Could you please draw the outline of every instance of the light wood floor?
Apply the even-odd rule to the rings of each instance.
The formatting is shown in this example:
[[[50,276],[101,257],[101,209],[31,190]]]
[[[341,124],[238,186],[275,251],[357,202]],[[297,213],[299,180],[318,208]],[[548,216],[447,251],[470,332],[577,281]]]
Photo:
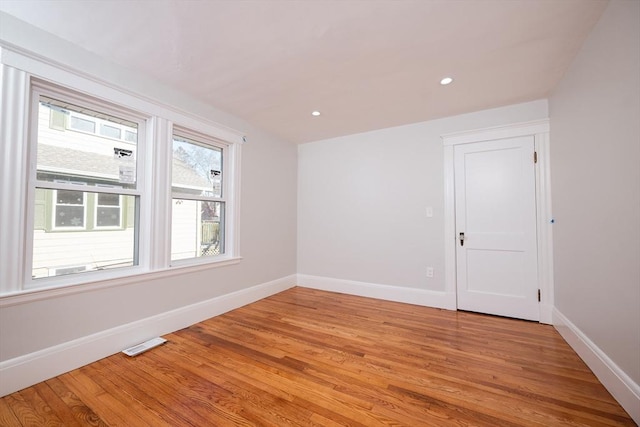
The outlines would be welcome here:
[[[134,358],[118,354],[0,399],[0,426],[256,426],[472,426],[607,426],[635,424],[551,326],[463,312],[454,312],[299,288],[295,288],[166,336],[168,343]]]

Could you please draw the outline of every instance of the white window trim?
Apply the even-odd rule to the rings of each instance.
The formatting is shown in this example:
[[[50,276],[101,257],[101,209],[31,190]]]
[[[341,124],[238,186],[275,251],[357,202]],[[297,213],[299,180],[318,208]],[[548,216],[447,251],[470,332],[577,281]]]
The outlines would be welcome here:
[[[4,231],[0,243],[0,254],[4,266],[0,271],[0,306],[48,298],[54,295],[69,294],[136,282],[141,275],[152,277],[170,277],[184,270],[193,271],[238,263],[241,259],[239,242],[241,147],[245,139],[242,133],[199,116],[124,88],[90,74],[76,70],[0,40],[0,77],[2,82],[0,102],[0,141],[4,147],[12,146],[11,150],[3,151],[0,163],[8,179],[0,183],[0,200],[3,206],[13,206],[0,211],[0,223],[16,225]],[[32,114],[31,87],[33,79],[43,82],[51,82],[52,87],[61,87],[64,95],[67,90],[91,95],[90,99],[111,105],[126,106],[127,111],[140,112],[147,116],[145,127],[139,129],[138,141],[147,143],[144,149],[139,148],[138,157],[146,157],[146,165],[138,165],[138,177],[152,184],[144,191],[152,195],[140,207],[140,257],[138,266],[52,278],[57,280],[46,280],[46,286],[31,286],[31,278],[34,202],[33,168],[31,144],[15,144],[14,141],[25,141],[29,133],[29,118]],[[172,159],[162,150],[151,151],[151,142],[170,141],[172,122],[180,123],[183,127],[229,143],[226,159],[229,164],[227,171],[226,244],[224,257],[202,257],[193,265],[171,266],[170,259],[170,216],[166,211],[171,201],[170,176],[166,174]],[[137,192],[124,189],[112,190],[100,188],[101,192],[132,194]],[[37,187],[51,188],[51,182]]]

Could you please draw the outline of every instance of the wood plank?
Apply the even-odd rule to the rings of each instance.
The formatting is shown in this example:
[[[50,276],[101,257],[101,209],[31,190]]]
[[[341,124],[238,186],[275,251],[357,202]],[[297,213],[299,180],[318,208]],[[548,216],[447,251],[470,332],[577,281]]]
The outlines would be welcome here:
[[[171,336],[172,342],[178,342],[179,345],[166,347],[168,351],[174,354],[155,354],[156,359],[162,359],[164,363],[169,363],[177,357],[184,361],[179,368],[181,374],[188,377],[193,376],[205,379],[212,379],[235,397],[234,402],[229,402],[225,406],[227,410],[234,412],[251,422],[263,425],[308,425],[307,418],[309,414],[305,408],[301,408],[290,415],[284,415],[277,411],[285,402],[293,401],[288,393],[281,393],[277,387],[270,386],[261,381],[246,382],[247,376],[238,370],[237,364],[232,370],[224,369],[220,364],[214,364],[206,348],[181,345],[180,338]],[[189,357],[181,357],[185,350]]]
[[[76,395],[109,426],[148,426],[148,424],[142,421],[137,414],[119,399],[117,395],[112,395],[95,381],[96,375],[92,373],[93,369],[90,364],[79,369],[70,372],[59,377],[65,385]]]
[[[65,386],[59,378],[53,378],[45,382],[49,387],[56,397],[66,405],[68,409],[66,409],[60,405],[54,403],[54,408],[60,415],[61,419],[70,426],[74,425],[66,414],[70,413],[77,422],[77,424],[82,426],[103,427],[107,426],[87,405],[70,390]],[[49,401],[54,399],[47,394],[44,398]]]
[[[112,360],[114,372],[123,372],[117,369],[126,369],[122,374],[124,380],[136,382],[141,391],[151,396],[167,411],[167,415],[178,417],[180,421],[175,421],[175,425],[181,425],[186,422],[198,425],[232,425],[226,418],[216,413],[207,399],[216,384],[212,384],[212,390],[207,390],[206,384],[202,385],[194,378],[186,378],[179,373],[177,367],[181,361],[175,360],[168,364],[159,363],[152,356],[154,352],[149,352],[132,359],[122,355],[117,360]]]
[[[66,427],[77,427],[82,426],[75,417],[70,407],[66,405],[64,401],[51,389],[47,382],[42,382],[24,391],[33,390],[39,397],[43,404],[47,405],[49,408],[48,412],[55,414],[62,424]]]
[[[7,397],[0,399],[0,426],[13,427],[19,427],[23,425],[18,419],[9,404],[10,398],[8,395]]]
[[[631,426],[636,425],[552,326],[472,313],[449,311],[301,288],[294,288],[166,336],[168,343],[132,359],[118,354],[0,399],[0,425],[9,427],[33,425],[98,426],[310,426],[314,427],[398,425],[409,426]]]
[[[39,383],[37,386],[26,388],[19,392],[21,396],[25,401],[30,403],[32,407],[42,420],[46,420],[46,426],[55,427],[64,427],[65,425],[58,415],[57,411],[55,411],[49,406],[49,402],[44,400],[38,392],[38,388],[42,388]]]
[[[268,365],[260,363],[256,366],[256,361],[247,361],[247,366],[240,370],[241,374],[233,375],[236,371],[232,369],[218,370],[207,364],[215,362],[208,353],[201,352],[203,365],[199,365],[199,370],[208,369],[213,377],[224,378],[228,374],[233,376],[231,384],[238,384],[241,380],[249,390],[257,387],[256,394],[266,390],[278,390],[280,381],[286,381],[287,375],[277,371],[270,375]],[[350,384],[346,382],[341,382],[337,380],[335,373],[329,375],[331,382],[312,371],[308,371],[305,376],[299,369],[301,363],[286,363],[284,368],[294,372],[293,378],[297,380],[303,375],[309,382],[314,390],[329,386],[322,392],[346,395],[348,399],[360,399],[360,402],[366,402],[375,395],[375,391],[363,401],[354,390],[339,387],[340,384]],[[309,394],[305,389],[300,389],[289,386],[283,386],[287,391],[284,403],[281,399],[280,405],[298,405],[295,412],[296,422],[303,415],[305,422],[313,419],[312,414],[308,414],[312,401],[303,397]],[[222,367],[230,367],[224,363],[228,359],[224,350],[217,348],[215,352],[221,359],[215,365]],[[181,342],[181,347],[189,348],[189,352],[192,356],[198,351],[189,346],[189,341]],[[363,406],[363,411],[369,411],[373,405],[367,404]],[[418,419],[411,419],[411,423],[416,423]],[[180,337],[174,337],[173,340],[180,340]],[[260,382],[256,382],[255,378],[260,378]],[[398,417],[402,417],[402,414],[394,414]],[[340,414],[333,413],[334,418]],[[360,393],[364,395],[365,391],[361,390]],[[264,394],[259,395],[264,399]],[[355,402],[349,402],[352,406]],[[239,367],[235,365],[230,368]],[[381,400],[378,396],[377,400]]]
[[[34,403],[27,401],[21,392],[16,392],[3,398],[13,413],[20,424],[20,425],[27,426],[46,425],[50,421],[41,416],[34,407]],[[6,418],[3,415],[1,418]],[[52,421],[55,423],[55,419]]]

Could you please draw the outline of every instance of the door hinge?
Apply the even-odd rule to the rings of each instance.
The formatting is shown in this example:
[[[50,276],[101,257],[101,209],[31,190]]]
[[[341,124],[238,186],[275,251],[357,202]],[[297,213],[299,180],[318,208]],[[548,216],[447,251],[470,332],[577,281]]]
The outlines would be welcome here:
[[[539,288],[537,293],[538,301],[539,303],[541,300],[541,291]]]
[[[537,163],[538,159],[538,156],[536,151],[534,151],[534,157],[533,155],[534,161],[534,163]]]

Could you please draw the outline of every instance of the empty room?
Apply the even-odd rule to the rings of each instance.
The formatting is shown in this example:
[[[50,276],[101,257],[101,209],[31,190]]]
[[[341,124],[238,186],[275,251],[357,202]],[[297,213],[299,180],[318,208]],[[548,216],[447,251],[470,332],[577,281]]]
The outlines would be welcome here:
[[[634,426],[640,424],[640,0],[0,0],[0,426]]]

